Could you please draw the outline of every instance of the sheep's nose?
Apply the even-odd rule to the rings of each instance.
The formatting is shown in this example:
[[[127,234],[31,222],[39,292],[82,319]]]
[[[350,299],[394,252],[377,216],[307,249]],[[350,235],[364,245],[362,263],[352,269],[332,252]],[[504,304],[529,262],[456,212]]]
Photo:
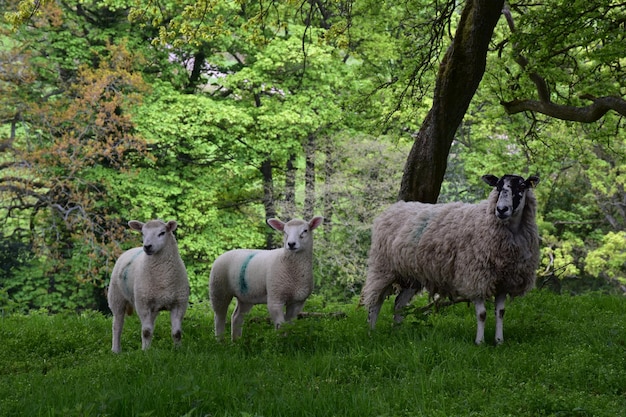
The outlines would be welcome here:
[[[288,245],[289,249],[295,249],[296,245],[296,242],[288,242]]]
[[[498,216],[502,218],[502,217],[506,217],[508,213],[509,209],[509,207],[507,206],[503,207],[497,207]]]
[[[144,251],[149,252],[152,250],[152,245],[144,245]]]

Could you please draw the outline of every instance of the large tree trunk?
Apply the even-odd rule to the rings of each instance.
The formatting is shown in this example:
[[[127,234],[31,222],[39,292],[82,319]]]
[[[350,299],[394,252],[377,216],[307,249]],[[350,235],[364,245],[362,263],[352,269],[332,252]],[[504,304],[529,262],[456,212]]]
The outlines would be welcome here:
[[[504,0],[466,0],[455,36],[440,65],[434,92],[433,104],[416,137],[406,163],[398,199],[408,201],[419,201],[433,203],[437,201],[446,169],[449,151],[456,131],[464,116],[484,74],[489,43],[503,7]]]

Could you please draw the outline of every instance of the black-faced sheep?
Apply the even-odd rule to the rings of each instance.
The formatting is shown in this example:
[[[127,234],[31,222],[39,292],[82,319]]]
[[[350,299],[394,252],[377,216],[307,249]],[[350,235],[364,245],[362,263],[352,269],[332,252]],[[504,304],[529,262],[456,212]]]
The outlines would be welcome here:
[[[183,318],[187,309],[190,290],[186,269],[179,253],[177,243],[173,233],[177,226],[175,221],[164,222],[159,220],[154,220],[144,223],[133,220],[128,223],[131,228],[143,233],[143,246],[130,249],[121,255],[114,266],[108,291],[108,302],[113,315],[113,328],[112,351],[117,353],[121,351],[121,344],[120,340],[125,317],[125,313],[131,314],[134,308],[140,318],[142,329],[142,349],[147,349],[151,344],[155,320],[160,310],[170,310],[172,338],[177,346],[181,343]]]
[[[237,304],[231,319],[231,337],[233,341],[241,336],[244,316],[256,304],[266,304],[272,320],[276,328],[286,321],[290,321],[300,313],[313,288],[313,232],[323,221],[323,217],[315,217],[308,222],[297,219],[284,223],[277,219],[268,219],[267,224],[274,229],[284,233],[284,247],[271,250],[260,250],[240,249],[232,250],[221,255],[215,260],[210,273],[209,290],[212,307],[215,313],[214,320],[216,338],[221,339],[224,331],[228,307],[233,297],[237,298]]]
[[[501,178],[486,174],[482,179],[494,188],[487,199],[476,204],[457,203],[439,204],[427,204],[416,202],[396,202],[374,220],[372,232],[372,241],[368,261],[368,274],[359,303],[369,307],[368,325],[373,329],[384,300],[391,292],[395,284],[403,288],[395,300],[396,321],[400,319],[399,312],[423,286],[432,296],[436,294],[456,300],[465,299],[474,302],[477,319],[476,345],[483,342],[486,317],[485,300],[495,296],[496,324],[495,341],[502,344],[504,307],[506,296],[521,296],[534,286],[539,260],[539,237],[535,219],[537,204],[532,188],[540,181],[536,175],[527,179],[514,175],[506,175]]]

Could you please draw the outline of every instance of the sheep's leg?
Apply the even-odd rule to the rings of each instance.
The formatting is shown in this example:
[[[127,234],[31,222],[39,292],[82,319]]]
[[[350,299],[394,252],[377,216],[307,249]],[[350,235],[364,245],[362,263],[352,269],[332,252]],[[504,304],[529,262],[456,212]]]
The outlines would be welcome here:
[[[137,311],[141,322],[142,328],[142,349],[145,350],[150,347],[153,335],[155,321],[159,311],[157,311],[150,309],[146,311]]]
[[[121,350],[121,337],[125,316],[125,312],[123,308],[120,312],[113,312],[112,339],[112,351],[115,353],[119,353]]]
[[[384,302],[380,301],[375,304],[370,306],[368,312],[368,322],[371,330],[374,330],[376,325],[377,319],[383,303]]]
[[[496,318],[495,343],[499,344],[503,343],[504,339],[503,334],[503,320],[505,312],[506,293],[501,293],[496,295],[495,300],[495,314]]]
[[[392,285],[396,279],[396,275],[386,272],[386,269],[377,267],[372,261],[368,267],[368,275],[364,286],[362,290],[360,303],[368,307],[368,321],[371,331],[375,328],[377,319],[385,299],[392,292]]]
[[[171,335],[174,343],[177,348],[181,345],[182,337],[182,323],[184,315],[186,311],[186,305],[184,306],[174,306],[170,312],[171,330]]]
[[[419,288],[412,286],[406,288],[402,288],[401,292],[396,296],[394,310],[394,320],[396,323],[400,323],[403,321],[404,317],[400,314],[402,309],[408,304],[419,289]]]
[[[484,333],[486,318],[486,312],[485,303],[484,299],[474,299],[473,302],[475,306],[476,315],[477,319],[477,330],[476,335],[475,344],[479,345],[484,342]]]
[[[214,313],[214,329],[215,335],[218,340],[221,340],[225,331],[225,327],[228,310],[232,298],[224,299],[219,299],[219,297],[214,297],[212,293],[211,302]]]
[[[370,295],[370,302],[368,312],[368,322],[371,330],[374,330],[376,325],[377,319],[383,304],[388,295],[392,292],[392,285],[390,284],[385,287],[381,289],[377,288],[373,294],[378,294],[378,296]],[[400,302],[404,302],[404,298],[408,296],[410,292],[408,292],[403,295],[401,292],[396,299],[396,308],[398,304],[398,298],[402,298]],[[410,296],[409,298],[406,302],[410,301]],[[396,317],[394,314],[394,319]]]
[[[299,302],[295,302],[288,304],[286,308],[285,321],[289,322],[290,321],[297,317],[297,316],[302,310],[304,306],[305,302],[303,301],[297,301]]]
[[[276,302],[268,300],[268,304],[267,305],[270,316],[274,324],[276,329],[277,329],[285,322],[284,303],[280,302]]]
[[[244,303],[238,300],[234,311],[231,318],[231,339],[234,341],[239,338],[242,334],[242,328],[245,314],[247,314],[252,308],[255,305],[253,304]]]

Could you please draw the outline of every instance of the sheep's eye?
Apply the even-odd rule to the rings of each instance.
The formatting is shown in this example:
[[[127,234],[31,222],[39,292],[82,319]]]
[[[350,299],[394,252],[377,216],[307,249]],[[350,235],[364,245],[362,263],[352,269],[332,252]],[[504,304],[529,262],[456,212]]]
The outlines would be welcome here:
[[[163,231],[161,232],[160,232],[158,236],[161,237],[165,235],[165,232]]]

